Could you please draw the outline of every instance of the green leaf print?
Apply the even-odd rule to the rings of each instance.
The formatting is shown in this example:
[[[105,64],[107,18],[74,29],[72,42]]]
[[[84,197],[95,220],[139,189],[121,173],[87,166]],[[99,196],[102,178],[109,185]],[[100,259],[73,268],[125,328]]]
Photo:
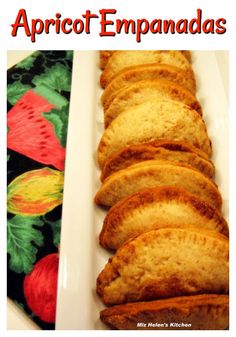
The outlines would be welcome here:
[[[46,218],[46,216],[43,216],[43,219],[46,224],[50,225],[53,233],[53,243],[57,248],[60,243],[61,227],[61,219],[55,221],[51,221]]]
[[[32,68],[34,62],[37,57],[38,57],[39,53],[40,52],[36,52],[34,53],[23,60],[16,65],[16,69],[17,68],[23,69],[30,70],[30,68]]]
[[[10,255],[10,261],[9,265],[10,269],[18,273],[23,272],[27,274],[32,270],[34,262],[36,261],[36,255],[38,250],[35,246],[42,246],[43,242],[43,236],[41,232],[32,226],[42,226],[43,222],[37,217],[16,215],[8,221],[7,226],[7,251]]]
[[[66,53],[66,59],[72,61],[73,57],[73,51],[69,50],[67,50]]]
[[[49,87],[60,92],[63,91],[68,91],[69,93],[71,86],[71,73],[67,68],[67,67],[59,63],[57,63],[49,69],[44,73],[35,76],[32,81],[36,86],[41,84],[45,84]]]
[[[15,81],[7,86],[7,98],[8,102],[12,105],[16,105],[15,104],[29,89],[31,89],[31,86],[29,85],[23,84],[19,81]]]
[[[43,115],[49,122],[53,124],[54,130],[57,137],[63,147],[66,147],[67,132],[68,120],[68,114],[69,106],[67,105],[68,106],[64,107],[60,110],[56,109],[52,109],[49,113],[43,113]]]
[[[61,219],[60,219],[54,222],[50,222],[51,227],[53,232],[53,243],[57,248],[60,243],[61,226]]]

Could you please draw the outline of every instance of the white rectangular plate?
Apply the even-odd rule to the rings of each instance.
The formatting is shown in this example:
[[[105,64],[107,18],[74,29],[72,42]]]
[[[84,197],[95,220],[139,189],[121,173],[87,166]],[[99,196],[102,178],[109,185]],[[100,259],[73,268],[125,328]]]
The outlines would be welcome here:
[[[98,245],[98,236],[102,226],[105,212],[94,204],[93,198],[100,185],[100,172],[96,160],[96,150],[103,131],[103,111],[99,99],[102,91],[99,85],[99,79],[100,73],[98,52],[94,51],[75,52],[68,135],[62,224],[61,241],[56,328],[67,330],[86,329],[98,330],[107,328],[100,322],[99,313],[104,307],[96,293],[96,280],[97,276],[104,266],[110,255]],[[213,161],[216,167],[216,181],[223,196],[223,213],[228,218],[228,105],[227,98],[216,58],[215,52],[207,51],[194,51],[192,64],[196,76],[198,89],[197,95],[202,105],[208,132],[213,144]]]

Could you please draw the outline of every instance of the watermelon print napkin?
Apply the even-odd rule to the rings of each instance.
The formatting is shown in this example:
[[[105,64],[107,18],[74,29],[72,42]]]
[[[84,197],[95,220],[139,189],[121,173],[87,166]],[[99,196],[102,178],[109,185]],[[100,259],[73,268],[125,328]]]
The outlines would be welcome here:
[[[51,278],[55,278],[56,266],[45,262],[49,256],[58,259],[58,250],[60,242],[60,236],[65,157],[66,153],[66,142],[71,81],[73,51],[37,51],[7,71],[7,109],[8,113],[7,122],[7,185],[7,209],[8,213],[7,232],[7,266],[7,288],[8,296],[20,307],[43,329],[55,329],[54,319],[52,315],[54,309],[50,300],[46,303],[44,297],[39,304],[32,294],[37,287],[39,282],[43,293],[44,289],[51,292],[50,285]],[[37,276],[33,280],[28,278],[34,271]]]

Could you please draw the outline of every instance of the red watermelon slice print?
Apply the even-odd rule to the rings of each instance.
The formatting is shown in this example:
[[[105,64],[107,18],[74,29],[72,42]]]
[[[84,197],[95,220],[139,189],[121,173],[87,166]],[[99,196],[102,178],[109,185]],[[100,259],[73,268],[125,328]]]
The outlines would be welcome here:
[[[51,165],[60,170],[64,170],[65,154],[65,148],[62,147],[55,133],[53,125],[49,121],[44,118],[43,113],[49,113],[55,106],[51,104],[44,98],[35,93],[33,90],[30,90],[25,93],[8,113],[7,120],[9,130],[7,140],[7,144],[8,148],[26,156],[36,161],[46,165]]]

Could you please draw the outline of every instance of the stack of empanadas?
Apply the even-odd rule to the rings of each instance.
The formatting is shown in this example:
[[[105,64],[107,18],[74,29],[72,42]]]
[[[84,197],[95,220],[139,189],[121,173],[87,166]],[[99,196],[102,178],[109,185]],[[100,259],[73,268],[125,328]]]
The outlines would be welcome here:
[[[95,202],[99,205],[109,207],[99,238],[101,246],[114,253],[97,278],[97,293],[108,307],[100,313],[101,321],[114,329],[227,329],[229,322],[228,293],[229,289],[228,270],[228,225],[221,212],[222,198],[214,179],[214,165],[211,160],[212,148],[204,120],[204,112],[196,96],[196,84],[189,51],[169,51],[153,50],[149,51],[100,51],[101,85],[104,89],[101,99],[104,110],[104,125],[105,129],[98,147],[98,162],[101,169],[101,186],[95,197]]]

